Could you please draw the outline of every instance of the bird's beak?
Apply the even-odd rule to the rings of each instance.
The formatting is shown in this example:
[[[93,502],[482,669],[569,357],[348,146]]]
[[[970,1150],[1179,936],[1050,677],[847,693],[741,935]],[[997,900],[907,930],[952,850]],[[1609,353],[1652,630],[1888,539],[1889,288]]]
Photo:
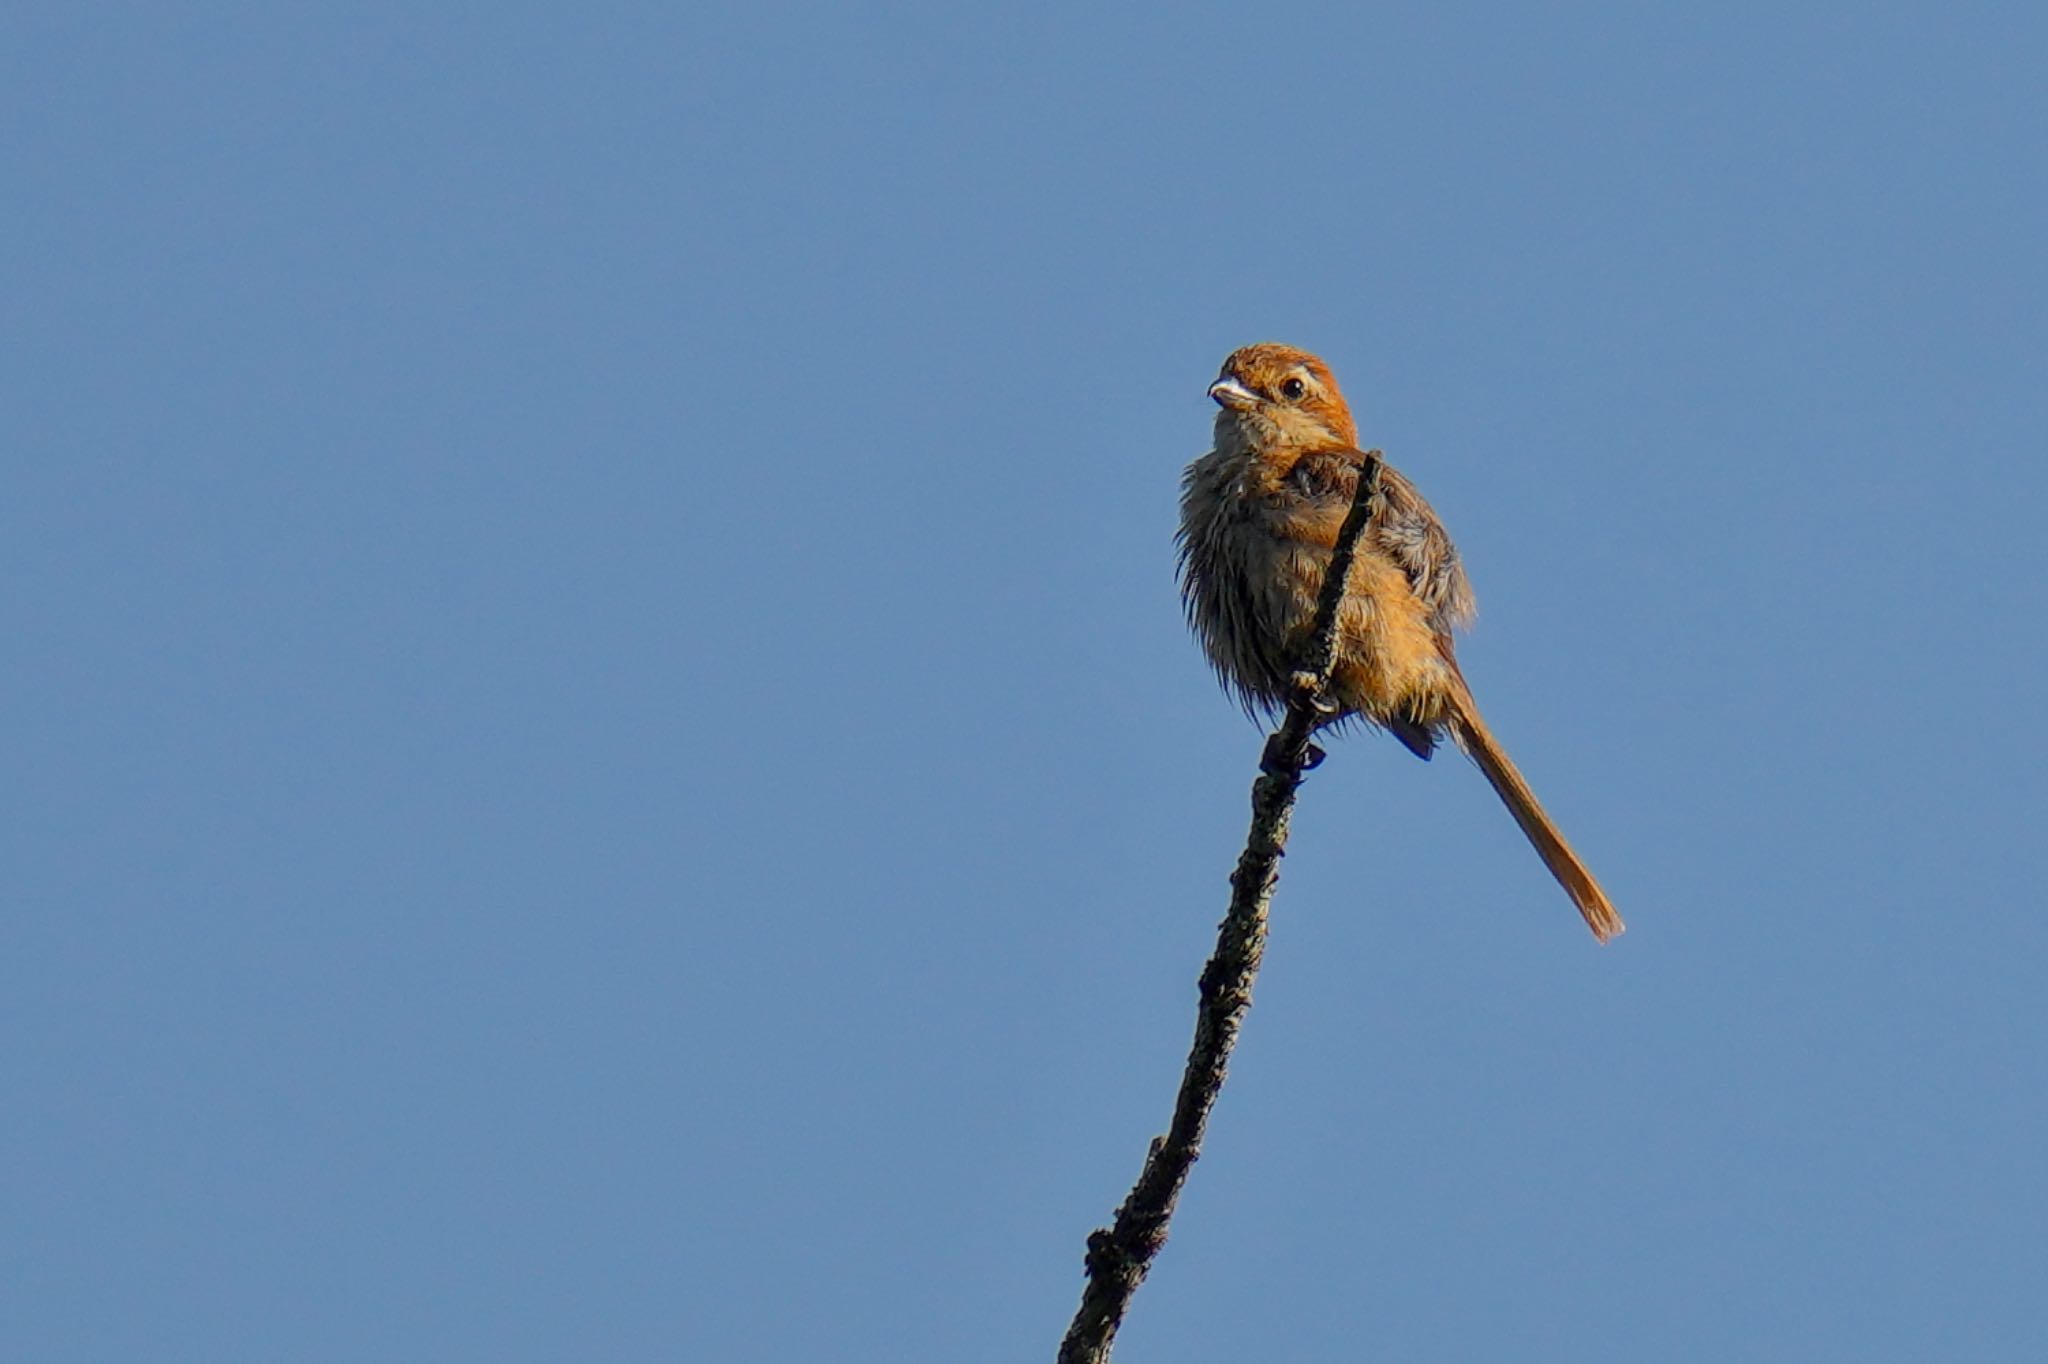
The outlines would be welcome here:
[[[1220,406],[1236,411],[1250,411],[1258,402],[1257,395],[1232,378],[1223,378],[1212,384],[1206,392]]]

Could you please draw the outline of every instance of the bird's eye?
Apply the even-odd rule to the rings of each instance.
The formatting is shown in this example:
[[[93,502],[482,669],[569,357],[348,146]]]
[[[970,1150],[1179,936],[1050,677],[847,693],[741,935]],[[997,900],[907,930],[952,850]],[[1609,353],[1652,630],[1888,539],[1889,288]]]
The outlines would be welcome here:
[[[1299,378],[1289,378],[1283,382],[1280,390],[1283,396],[1290,401],[1297,401],[1303,397],[1306,391],[1303,381]]]

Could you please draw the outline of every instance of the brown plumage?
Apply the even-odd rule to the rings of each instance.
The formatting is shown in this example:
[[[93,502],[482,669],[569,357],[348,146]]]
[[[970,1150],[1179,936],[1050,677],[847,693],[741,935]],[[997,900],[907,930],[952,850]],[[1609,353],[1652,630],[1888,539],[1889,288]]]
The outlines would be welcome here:
[[[1208,393],[1219,405],[1212,450],[1188,466],[1184,480],[1179,537],[1181,584],[1188,617],[1216,670],[1249,709],[1281,707],[1308,632],[1330,552],[1357,488],[1363,461],[1353,420],[1332,374],[1320,358],[1292,347],[1260,343],[1232,353]],[[1424,759],[1445,735],[1471,756],[1599,940],[1623,932],[1623,922],[1483,721],[1456,662],[1453,635],[1475,615],[1474,598],[1453,542],[1414,484],[1382,461],[1380,500],[1359,549],[1342,604],[1333,688],[1343,719],[1354,717],[1388,730]]]

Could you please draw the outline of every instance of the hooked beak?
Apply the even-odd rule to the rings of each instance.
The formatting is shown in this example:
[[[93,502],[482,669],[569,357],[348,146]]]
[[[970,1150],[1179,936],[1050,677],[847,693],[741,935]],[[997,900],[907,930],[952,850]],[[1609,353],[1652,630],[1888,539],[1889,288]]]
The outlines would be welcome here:
[[[1257,395],[1235,380],[1227,377],[1218,380],[1208,388],[1207,393],[1218,405],[1236,411],[1250,411],[1259,401]]]

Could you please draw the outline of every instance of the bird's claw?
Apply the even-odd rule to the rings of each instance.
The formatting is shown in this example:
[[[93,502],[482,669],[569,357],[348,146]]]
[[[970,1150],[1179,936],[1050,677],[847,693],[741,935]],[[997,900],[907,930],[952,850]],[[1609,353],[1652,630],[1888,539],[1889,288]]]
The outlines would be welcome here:
[[[1327,716],[1337,714],[1342,707],[1328,694],[1324,679],[1317,674],[1304,670],[1293,673],[1289,681],[1297,694],[1304,698],[1316,713]]]
[[[1304,741],[1298,766],[1286,752],[1282,737],[1278,733],[1270,735],[1261,757],[1260,770],[1270,775],[1283,772],[1291,768],[1299,773],[1305,773],[1319,767],[1327,756],[1325,750],[1313,741]]]

